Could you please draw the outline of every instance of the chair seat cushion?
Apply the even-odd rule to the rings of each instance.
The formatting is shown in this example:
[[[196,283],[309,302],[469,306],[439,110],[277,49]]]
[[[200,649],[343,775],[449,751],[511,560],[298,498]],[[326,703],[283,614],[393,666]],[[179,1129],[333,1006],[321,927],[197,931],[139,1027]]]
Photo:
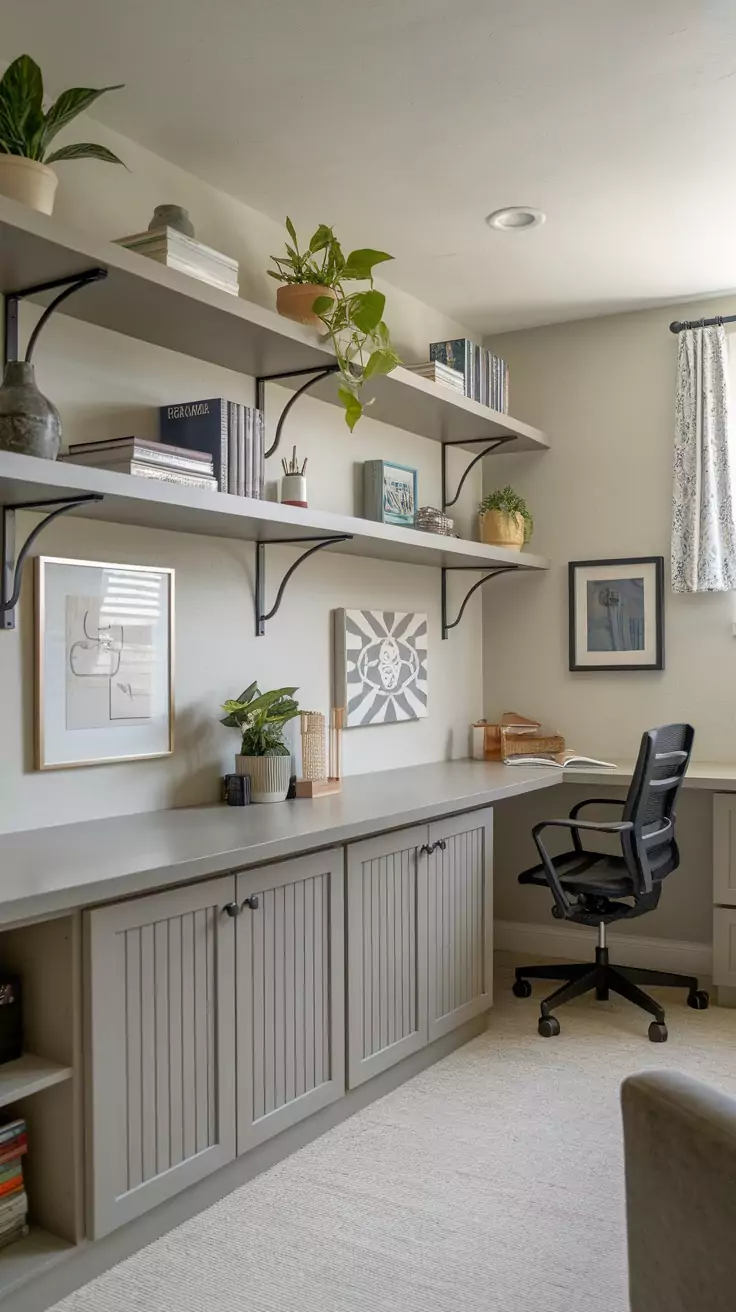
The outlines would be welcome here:
[[[599,853],[580,853],[573,851],[554,858],[554,865],[564,891],[574,896],[583,895],[598,896],[614,899],[622,899],[634,896],[634,886],[623,858]],[[518,877],[518,883],[548,886],[544,865],[540,864],[523,871]]]

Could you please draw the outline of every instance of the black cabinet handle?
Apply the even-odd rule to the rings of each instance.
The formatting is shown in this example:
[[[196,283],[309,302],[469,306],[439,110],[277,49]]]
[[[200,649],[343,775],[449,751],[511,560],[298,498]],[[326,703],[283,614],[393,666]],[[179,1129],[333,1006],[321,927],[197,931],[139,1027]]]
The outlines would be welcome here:
[[[242,906],[247,907],[252,910],[257,910],[259,906],[259,897],[254,894],[244,899]]]
[[[236,902],[231,902],[224,905],[222,909],[230,918],[234,918],[240,914],[240,908]]]
[[[444,839],[440,839],[431,844],[425,844],[420,847],[419,851],[428,855],[433,854],[435,850],[446,850],[446,842]]]
[[[446,851],[446,840],[441,839],[436,842],[434,846],[438,849],[442,851]]]

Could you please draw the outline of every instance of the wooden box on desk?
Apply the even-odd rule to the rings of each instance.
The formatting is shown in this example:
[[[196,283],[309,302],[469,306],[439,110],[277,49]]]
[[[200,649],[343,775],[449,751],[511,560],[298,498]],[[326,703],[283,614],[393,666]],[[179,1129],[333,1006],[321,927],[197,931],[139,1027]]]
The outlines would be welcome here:
[[[472,759],[500,761],[507,760],[510,756],[547,755],[565,751],[565,739],[559,734],[520,733],[503,724],[490,724],[483,721],[473,725]]]

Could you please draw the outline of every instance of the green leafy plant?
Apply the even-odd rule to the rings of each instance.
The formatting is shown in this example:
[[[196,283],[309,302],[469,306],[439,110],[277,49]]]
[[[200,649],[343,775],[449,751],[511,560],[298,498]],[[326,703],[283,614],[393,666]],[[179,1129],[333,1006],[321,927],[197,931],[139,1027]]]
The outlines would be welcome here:
[[[221,708],[227,713],[220,723],[227,727],[238,729],[242,735],[241,754],[245,756],[290,756],[290,750],[282,737],[285,724],[299,714],[298,704],[293,697],[297,687],[287,687],[260,694],[256,680],[236,699],[226,701]]]
[[[24,54],[11,63],[0,81],[0,151],[10,155],[19,156],[49,165],[67,160],[90,158],[122,165],[122,160],[104,146],[88,143],[75,143],[48,154],[48,148],[59,131],[108,91],[119,89],[123,84],[96,89],[86,88],[72,88],[62,93],[46,112],[43,107],[44,91],[41,69],[29,56]]]
[[[534,523],[532,516],[523,497],[516,493],[512,487],[508,485],[489,493],[479,504],[479,512],[483,513],[487,511],[497,510],[513,516],[520,515],[524,521],[524,542],[528,544],[532,535]]]
[[[300,250],[293,223],[287,216],[286,227],[291,241],[286,243],[286,257],[271,257],[278,270],[269,270],[269,275],[281,283],[302,284],[312,283],[332,289],[334,296],[320,295],[314,300],[313,311],[321,321],[333,345],[340,374],[339,396],[344,406],[346,422],[352,433],[367,404],[359,399],[363,384],[376,375],[388,374],[401,362],[392,345],[388,328],[383,320],[385,296],[373,286],[374,266],[394,258],[386,253],[368,248],[355,250],[345,256],[332,228],[320,223],[304,251]],[[344,286],[353,282],[369,282],[367,290],[353,290]]]

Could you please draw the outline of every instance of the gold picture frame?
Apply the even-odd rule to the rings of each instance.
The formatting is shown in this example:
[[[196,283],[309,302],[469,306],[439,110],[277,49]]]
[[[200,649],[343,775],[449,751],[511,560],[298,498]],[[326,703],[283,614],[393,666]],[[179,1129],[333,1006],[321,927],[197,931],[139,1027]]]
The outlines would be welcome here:
[[[35,714],[34,735],[35,769],[42,771],[155,759],[172,755],[174,749],[175,571],[171,567],[135,565],[40,555],[34,562]],[[126,628],[139,638],[128,646],[128,669],[121,680],[116,678],[125,659]],[[87,631],[91,600],[98,609],[97,633]],[[78,648],[89,667],[82,673],[74,668],[74,651]],[[81,614],[84,636],[71,642]],[[125,708],[122,714],[113,714],[113,694]],[[109,711],[107,724],[100,711],[106,697]],[[120,751],[104,750],[118,739]],[[70,719],[70,691],[76,721]],[[109,624],[99,623],[105,608]],[[76,684],[84,687],[83,695],[77,695]]]

